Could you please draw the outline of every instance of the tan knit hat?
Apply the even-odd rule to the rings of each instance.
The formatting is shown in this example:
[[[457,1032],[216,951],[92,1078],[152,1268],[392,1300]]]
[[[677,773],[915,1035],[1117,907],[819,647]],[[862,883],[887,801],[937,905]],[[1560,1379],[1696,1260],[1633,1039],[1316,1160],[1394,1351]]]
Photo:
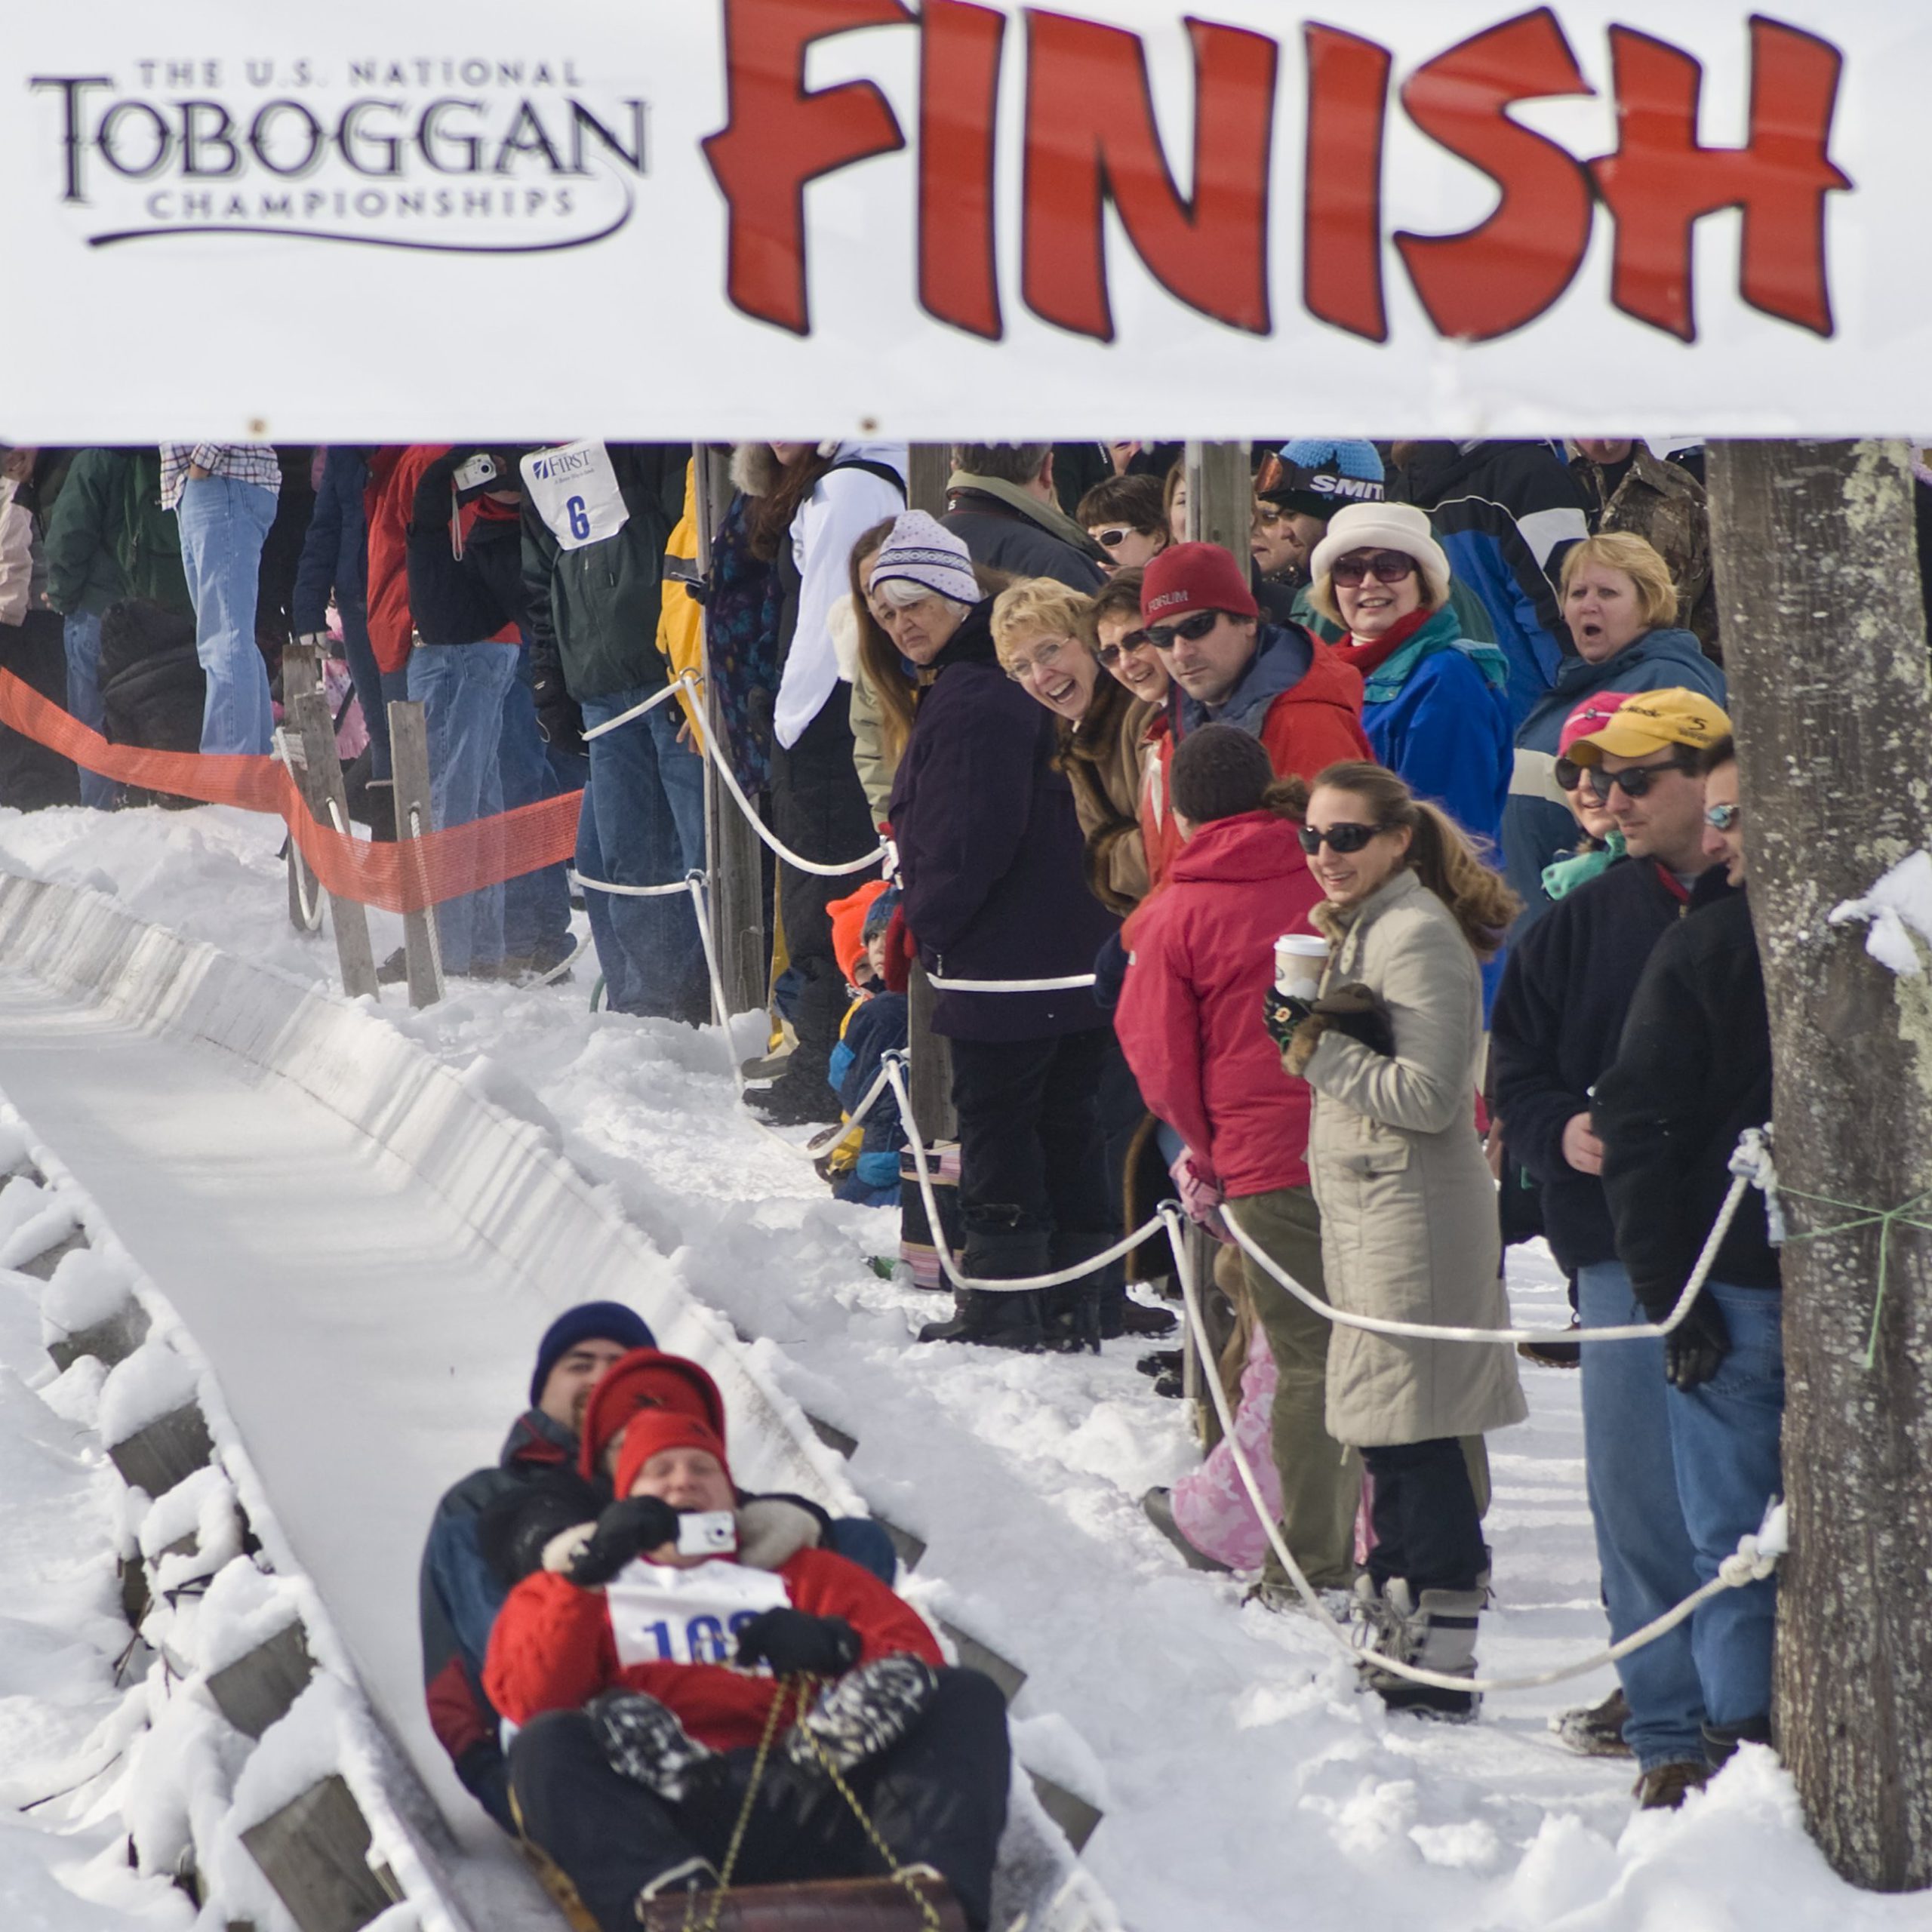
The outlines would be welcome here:
[[[1318,608],[1338,617],[1332,585],[1333,566],[1341,557],[1364,549],[1401,551],[1416,559],[1429,589],[1431,605],[1439,607],[1447,601],[1451,576],[1448,558],[1435,537],[1426,513],[1412,505],[1385,503],[1350,504],[1337,512],[1329,521],[1326,534],[1315,547],[1311,559],[1311,595]]]

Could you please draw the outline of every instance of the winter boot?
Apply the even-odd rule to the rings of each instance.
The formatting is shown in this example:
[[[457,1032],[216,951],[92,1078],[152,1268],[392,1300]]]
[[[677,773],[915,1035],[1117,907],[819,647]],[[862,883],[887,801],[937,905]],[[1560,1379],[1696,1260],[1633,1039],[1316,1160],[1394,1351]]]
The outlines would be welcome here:
[[[1769,1746],[1773,1743],[1768,1714],[1761,1714],[1730,1725],[1703,1724],[1702,1735],[1706,1760],[1712,1771],[1721,1769],[1735,1754],[1740,1743],[1756,1743]]]
[[[958,1291],[954,1315],[949,1321],[928,1324],[919,1332],[919,1340],[971,1342],[1022,1350],[1038,1349],[1043,1342],[1039,1296],[1037,1291]],[[989,1280],[1022,1278],[1050,1272],[1048,1238],[1042,1230],[1017,1226],[1019,1209],[996,1208],[975,1209],[981,1224],[968,1227],[962,1260],[963,1272],[971,1278]]]
[[[1049,1346],[1061,1352],[1078,1352],[1090,1349],[1097,1354],[1103,1330],[1103,1306],[1108,1298],[1124,1294],[1120,1263],[1117,1261],[1104,1268],[1043,1292],[1043,1325]],[[1051,1241],[1048,1270],[1057,1272],[1081,1266],[1112,1245],[1114,1238],[1104,1232],[1060,1233]]]
[[[641,1693],[614,1688],[593,1698],[586,1711],[611,1767],[672,1804],[682,1802],[707,1783],[722,1777],[726,1761],[708,1746],[690,1737],[675,1715],[658,1700]]]
[[[785,1752],[795,1767],[808,1773],[828,1764],[842,1776],[894,1746],[922,1716],[937,1692],[939,1681],[933,1667],[910,1653],[896,1653],[863,1663],[828,1687],[808,1713],[792,1728],[786,1741]]]
[[[1174,1518],[1171,1489],[1159,1486],[1148,1490],[1141,1498],[1143,1512],[1153,1524],[1175,1546],[1189,1567],[1198,1571],[1226,1574],[1231,1567],[1198,1549],[1189,1541]]]
[[[1568,1709],[1551,1718],[1549,1725],[1566,1748],[1584,1756],[1628,1758],[1634,1755],[1623,1738],[1623,1728],[1631,1716],[1630,1706],[1620,1684],[1596,1706]]]
[[[1382,1594],[1383,1640],[1377,1647],[1389,1657],[1438,1674],[1474,1678],[1476,1630],[1483,1599],[1481,1592],[1424,1589],[1417,1598],[1407,1580],[1392,1578]],[[1419,1683],[1367,1662],[1363,1665],[1368,1687],[1376,1691],[1388,1709],[1448,1721],[1466,1721],[1475,1718],[1480,1703],[1480,1694]]]

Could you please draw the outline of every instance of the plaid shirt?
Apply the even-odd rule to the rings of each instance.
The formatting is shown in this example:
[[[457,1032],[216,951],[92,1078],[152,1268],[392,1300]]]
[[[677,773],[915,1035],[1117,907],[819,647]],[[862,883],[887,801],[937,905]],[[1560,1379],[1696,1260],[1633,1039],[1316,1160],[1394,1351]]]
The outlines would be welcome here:
[[[192,464],[214,475],[256,485],[278,495],[281,479],[281,468],[273,447],[267,445],[161,445],[162,470],[162,504],[166,510],[177,508]]]

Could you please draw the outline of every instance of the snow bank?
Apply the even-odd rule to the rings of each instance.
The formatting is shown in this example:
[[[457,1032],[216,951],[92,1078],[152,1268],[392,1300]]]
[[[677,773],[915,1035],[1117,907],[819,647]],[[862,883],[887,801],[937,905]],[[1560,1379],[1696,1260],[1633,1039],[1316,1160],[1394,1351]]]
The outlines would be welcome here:
[[[195,1401],[198,1391],[195,1367],[164,1342],[150,1339],[111,1370],[101,1392],[97,1423],[104,1441],[112,1446],[123,1442],[151,1423]]]
[[[259,1932],[297,1932],[294,1922],[241,1840],[242,1832],[326,1777],[344,1777],[370,1826],[374,1851],[409,1896],[380,1921],[387,1932],[463,1932],[403,1812],[428,1813],[420,1792],[399,1809],[392,1796],[410,1776],[379,1734],[346,1653],[311,1583],[297,1572],[275,1574],[242,1552],[248,1511],[266,1545],[285,1544],[207,1370],[167,1302],[140,1272],[62,1164],[1,1102],[0,1131],[34,1154],[48,1182],[12,1180],[0,1193],[0,1229],[87,1226],[97,1244],[66,1256],[48,1283],[15,1275],[40,1336],[59,1339],[136,1299],[152,1324],[147,1340],[110,1371],[86,1356],[57,1377],[39,1345],[0,1332],[0,1523],[9,1558],[0,1580],[0,1803],[35,1805],[36,1836],[21,1845],[0,1831],[0,1926],[15,1932],[117,1932],[119,1927],[252,1925]],[[258,1742],[234,1728],[211,1696],[208,1680],[298,1621],[315,1669],[306,1690]],[[155,1500],[122,1485],[100,1448],[191,1402],[201,1407],[222,1455]],[[150,1599],[136,1639],[121,1618],[117,1556],[144,1564]],[[42,1620],[30,1625],[14,1614],[16,1591],[30,1591]],[[171,1881],[185,1873],[201,1888],[200,1915]],[[24,1370],[42,1386],[37,1398],[20,1378]]]

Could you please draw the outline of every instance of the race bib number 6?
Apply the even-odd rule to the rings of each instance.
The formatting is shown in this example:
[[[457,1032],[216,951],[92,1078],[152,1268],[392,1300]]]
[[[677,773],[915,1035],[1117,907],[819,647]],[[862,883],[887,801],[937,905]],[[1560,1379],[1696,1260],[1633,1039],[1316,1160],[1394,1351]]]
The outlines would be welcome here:
[[[533,453],[523,459],[520,466],[527,491],[540,516],[562,549],[572,551],[614,535],[625,526],[629,515],[605,443],[587,440]]]
[[[729,1663],[738,1632],[764,1610],[785,1606],[789,1600],[783,1580],[774,1574],[718,1560],[682,1570],[639,1561],[627,1565],[606,1590],[608,1607],[620,1664]]]

